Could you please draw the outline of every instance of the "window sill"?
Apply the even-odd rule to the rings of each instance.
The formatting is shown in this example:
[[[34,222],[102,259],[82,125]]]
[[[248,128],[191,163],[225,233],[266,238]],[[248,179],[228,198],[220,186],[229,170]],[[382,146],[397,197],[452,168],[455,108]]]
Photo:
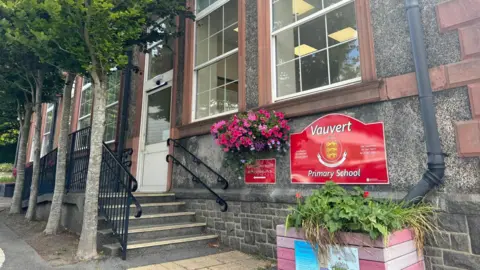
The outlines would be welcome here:
[[[369,82],[362,82],[357,84],[349,85],[326,92],[314,93],[290,99],[278,101],[270,104],[253,109],[254,110],[263,109],[280,111],[285,113],[288,118],[297,117],[336,110],[369,103],[376,102],[382,100],[381,95],[381,80],[377,80]],[[211,125],[221,120],[227,120],[238,112],[232,113],[194,122],[178,127],[178,138],[183,138],[200,135],[209,134]]]
[[[226,114],[223,114],[215,117],[209,118],[202,120],[195,121],[191,123],[184,125],[178,127],[178,137],[181,138],[190,137],[192,136],[208,134],[210,131],[211,126],[215,123],[221,120],[226,120],[230,118],[234,115],[238,113],[237,111]]]
[[[260,107],[269,110],[274,110],[283,112],[288,117],[298,117],[318,113],[331,111],[373,102],[381,100],[381,81],[375,80],[376,81],[362,82],[356,84],[352,84],[329,91],[314,93],[284,100],[280,100]]]

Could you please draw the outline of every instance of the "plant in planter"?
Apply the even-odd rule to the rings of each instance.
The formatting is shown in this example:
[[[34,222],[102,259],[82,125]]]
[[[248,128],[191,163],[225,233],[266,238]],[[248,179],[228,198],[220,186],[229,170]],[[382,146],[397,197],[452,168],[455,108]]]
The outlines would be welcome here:
[[[415,205],[409,205],[405,203],[388,200],[376,200],[371,198],[368,192],[356,187],[352,191],[348,191],[342,187],[332,182],[327,182],[325,186],[315,191],[309,196],[304,199],[297,193],[297,205],[287,217],[285,225],[286,229],[293,227],[304,230],[306,240],[313,246],[318,248],[319,255],[323,256],[327,255],[328,246],[337,246],[342,245],[341,233],[348,232],[368,234],[373,241],[381,237],[387,242],[391,233],[408,228],[413,231],[415,244],[419,252],[423,251],[423,246],[426,234],[436,229],[433,217],[436,210],[431,206],[423,203]]]
[[[228,122],[223,120],[216,123],[211,127],[211,132],[216,142],[227,154],[227,159],[241,165],[254,164],[259,153],[269,152],[286,153],[289,146],[288,142],[290,127],[287,120],[284,118],[284,114],[280,112],[270,112],[262,109],[256,112],[241,113],[233,116]],[[239,169],[243,169],[243,166],[238,166]]]

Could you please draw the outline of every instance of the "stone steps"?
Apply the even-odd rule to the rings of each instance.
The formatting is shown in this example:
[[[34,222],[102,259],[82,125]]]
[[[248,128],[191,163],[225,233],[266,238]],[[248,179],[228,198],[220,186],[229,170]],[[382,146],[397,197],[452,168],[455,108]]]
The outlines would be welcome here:
[[[175,195],[171,193],[158,194],[152,193],[133,193],[141,203],[143,215],[139,218],[133,217],[135,205],[131,204],[131,209],[129,221],[127,252],[128,256],[134,255],[153,254],[164,251],[179,248],[188,248],[190,247],[205,248],[208,243],[217,241],[217,235],[205,234],[206,223],[200,222],[195,222],[195,212],[188,212],[184,210],[185,206],[185,202],[181,202],[175,201]],[[106,255],[120,256],[122,249],[119,242],[115,238],[111,229],[103,217],[99,217],[99,225],[98,238],[100,247]],[[120,208],[119,204],[113,204],[109,207]],[[110,200],[115,202],[115,198]]]

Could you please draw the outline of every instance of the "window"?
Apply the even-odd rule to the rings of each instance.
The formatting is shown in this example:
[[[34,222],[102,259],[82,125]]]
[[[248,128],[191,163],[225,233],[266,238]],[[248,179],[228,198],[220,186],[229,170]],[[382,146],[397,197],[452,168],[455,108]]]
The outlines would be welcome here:
[[[42,144],[41,155],[39,156],[43,157],[49,151],[50,147],[50,138],[52,129],[53,121],[54,108],[54,104],[48,104],[47,107],[46,117],[44,131],[42,137]]]
[[[106,117],[104,139],[105,142],[108,143],[115,141],[117,121],[118,107],[118,100],[120,88],[121,78],[121,72],[117,71],[113,71],[108,77],[107,87],[106,106]],[[85,77],[84,81],[84,85],[82,89],[79,119],[78,125],[78,129],[82,129],[91,126],[92,94],[92,85],[89,79]]]
[[[194,119],[200,119],[210,117],[216,115],[238,110],[238,0],[200,0],[195,3],[197,3],[197,17],[195,25],[196,36],[195,40],[194,95],[195,105],[193,111]]]
[[[92,84],[89,78],[85,77],[84,77],[82,90],[81,93],[80,112],[79,114],[78,129],[82,129],[90,126],[91,122],[92,99]]]
[[[117,122],[118,108],[118,102],[121,80],[121,71],[115,71],[108,76],[108,82],[106,106],[106,123],[104,137],[104,141],[108,143],[115,141],[116,133]]]
[[[355,4],[353,0],[272,0],[272,44],[274,44],[273,57],[273,80],[274,98],[285,98],[295,96],[307,91],[318,91],[331,89],[338,86],[361,81],[360,58],[355,9]]]

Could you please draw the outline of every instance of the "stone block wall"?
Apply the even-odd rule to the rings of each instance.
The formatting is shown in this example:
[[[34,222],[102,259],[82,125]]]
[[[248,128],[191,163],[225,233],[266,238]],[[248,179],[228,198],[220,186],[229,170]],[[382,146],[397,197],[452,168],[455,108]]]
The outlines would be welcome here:
[[[276,258],[276,225],[284,224],[286,216],[289,212],[289,204],[257,202],[228,202],[229,207],[227,212],[221,212],[218,204],[213,200],[185,200],[187,210],[196,212],[196,218],[198,222],[207,222],[207,231],[218,235],[222,244],[226,245],[234,249],[251,254],[259,254],[271,258]]]

